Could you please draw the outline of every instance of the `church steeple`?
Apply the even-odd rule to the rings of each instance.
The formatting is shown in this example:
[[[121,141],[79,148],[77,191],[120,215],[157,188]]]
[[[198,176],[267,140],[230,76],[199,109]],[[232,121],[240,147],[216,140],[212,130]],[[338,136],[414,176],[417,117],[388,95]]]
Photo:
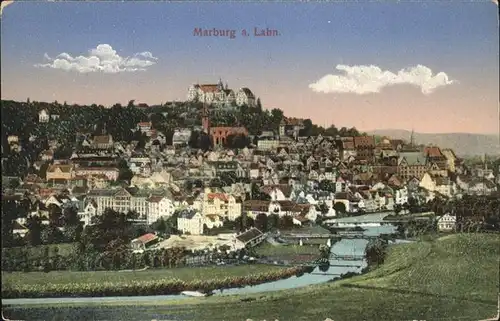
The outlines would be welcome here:
[[[219,80],[219,81],[217,85],[218,90],[223,90],[224,88],[223,82],[222,81],[220,77]]]

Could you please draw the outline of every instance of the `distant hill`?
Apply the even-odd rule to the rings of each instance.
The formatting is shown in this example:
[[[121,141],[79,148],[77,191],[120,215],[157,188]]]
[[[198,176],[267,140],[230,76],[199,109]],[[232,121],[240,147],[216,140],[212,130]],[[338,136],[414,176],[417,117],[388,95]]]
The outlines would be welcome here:
[[[500,155],[500,143],[498,135],[490,135],[463,133],[446,133],[442,134],[422,133],[414,133],[415,144],[431,144],[436,145],[442,148],[450,148],[454,150],[457,155],[464,156],[473,156],[485,154],[492,155]],[[390,129],[386,130],[374,130],[367,133],[371,135],[386,136],[396,139],[403,139],[409,142],[411,134],[411,131],[395,129],[393,130]]]

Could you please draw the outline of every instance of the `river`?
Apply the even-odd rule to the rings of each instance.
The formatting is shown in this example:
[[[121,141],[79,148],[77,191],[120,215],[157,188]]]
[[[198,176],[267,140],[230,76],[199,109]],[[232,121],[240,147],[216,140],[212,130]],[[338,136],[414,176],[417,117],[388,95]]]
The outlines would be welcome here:
[[[334,244],[331,249],[330,266],[327,271],[322,271],[317,266],[312,273],[306,273],[300,277],[294,276],[289,278],[257,285],[238,288],[234,288],[214,291],[214,295],[219,296],[236,295],[274,291],[298,288],[321,283],[327,282],[348,272],[360,273],[363,268],[367,266],[366,260],[339,260],[334,258],[335,255],[346,256],[363,256],[369,240],[360,238],[358,239],[342,239]],[[138,296],[126,297],[122,296],[114,297],[85,297],[63,298],[50,298],[2,299],[2,305],[21,305],[40,304],[63,303],[100,303],[125,302],[129,301],[138,302],[149,302],[159,300],[163,301],[184,299],[189,297],[179,295],[160,295],[156,296]],[[338,222],[353,222],[362,223],[363,221],[373,223],[375,220],[382,221],[383,217],[390,214],[390,212],[375,214],[369,214],[361,216],[337,219]],[[370,237],[377,236],[381,234],[390,234],[395,232],[395,227],[391,225],[384,225],[380,226],[366,226],[363,235]],[[400,243],[405,241],[401,240],[397,240],[391,243]]]

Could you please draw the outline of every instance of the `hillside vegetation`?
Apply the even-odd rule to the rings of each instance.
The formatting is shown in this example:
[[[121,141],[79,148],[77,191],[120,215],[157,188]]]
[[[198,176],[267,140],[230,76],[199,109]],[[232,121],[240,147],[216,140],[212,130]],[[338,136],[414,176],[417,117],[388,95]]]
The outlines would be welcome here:
[[[174,301],[152,301],[146,304],[126,303],[83,307],[62,305],[56,310],[63,316],[71,316],[75,309],[98,318],[112,318],[127,312],[132,320],[152,315],[167,316],[172,319],[193,320],[245,320],[249,318],[255,320],[323,320],[330,318],[336,321],[369,320],[477,320],[494,316],[497,310],[500,248],[498,234],[459,234],[440,238],[433,241],[396,245],[391,247],[385,263],[379,268],[365,275],[326,284],[292,290],[241,296],[215,297]],[[32,315],[54,314],[54,307],[48,308],[34,306],[29,308],[8,308],[8,310],[26,318]]]

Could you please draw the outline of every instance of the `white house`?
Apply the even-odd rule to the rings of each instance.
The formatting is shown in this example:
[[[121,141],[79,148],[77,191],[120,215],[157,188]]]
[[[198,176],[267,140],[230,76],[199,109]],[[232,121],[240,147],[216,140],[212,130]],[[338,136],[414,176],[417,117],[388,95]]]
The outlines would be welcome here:
[[[185,234],[188,233],[192,235],[203,235],[203,227],[205,220],[201,213],[199,211],[192,209],[185,209],[180,212],[177,220],[178,230]]]
[[[246,105],[250,107],[254,107],[256,104],[255,96],[249,88],[243,87],[245,88],[240,88],[236,95],[236,104],[239,106]]]
[[[336,186],[335,191],[338,192],[344,192],[346,190],[347,186],[347,181],[342,178],[343,177],[338,177],[336,181]]]
[[[430,175],[429,173],[425,173],[422,178],[420,182],[419,186],[431,192],[437,192],[443,195],[450,197],[455,193],[455,188],[453,183],[448,177],[434,176]]]
[[[41,123],[45,123],[49,122],[50,118],[50,115],[46,109],[44,109],[39,112],[39,122]]]
[[[190,129],[176,129],[174,133],[172,139],[172,145],[176,146],[179,145],[187,145],[189,142],[192,132]]]
[[[288,200],[287,196],[285,194],[282,190],[283,187],[278,186],[274,185],[269,185],[267,186],[263,186],[261,189],[262,192],[268,194],[271,198],[272,201],[283,201]],[[287,185],[286,188],[290,188]],[[290,194],[289,191],[286,193]]]
[[[202,210],[203,216],[212,215],[216,215],[234,221],[237,217],[241,216],[242,204],[237,202],[234,196],[228,194],[222,193],[211,193],[210,189],[206,188],[203,197]]]
[[[152,123],[150,122],[139,122],[136,127],[136,130],[140,131],[146,134],[146,136],[150,137],[152,133]]]
[[[271,150],[279,148],[280,142],[279,140],[272,139],[261,139],[263,140],[258,140],[257,144],[257,148],[260,150]]]
[[[25,225],[21,224],[17,221],[14,221],[13,224],[13,230],[12,230],[14,235],[19,235],[19,236],[23,237],[27,234],[29,230]]]
[[[409,196],[408,191],[406,187],[403,188],[395,190],[395,204],[399,204],[402,205],[406,203],[408,203],[408,198]]]
[[[84,227],[91,224],[92,218],[96,216],[97,214],[97,206],[95,202],[96,201],[90,200],[92,201],[88,201],[82,212],[79,212],[78,215],[80,219],[84,224]]]
[[[147,225],[149,225],[155,222],[161,218],[167,218],[173,215],[175,208],[173,201],[166,197],[162,196],[153,196],[148,199]]]
[[[441,231],[450,231],[454,229],[455,229],[456,220],[456,216],[455,215],[451,215],[447,213],[439,218],[438,221],[438,229]]]
[[[332,206],[329,206],[328,211],[324,216],[327,217],[335,217],[336,215],[335,209],[333,207],[333,203]]]
[[[220,216],[216,215],[206,215],[204,218],[204,224],[208,227],[206,228],[211,229],[224,226],[223,225],[223,222]]]

